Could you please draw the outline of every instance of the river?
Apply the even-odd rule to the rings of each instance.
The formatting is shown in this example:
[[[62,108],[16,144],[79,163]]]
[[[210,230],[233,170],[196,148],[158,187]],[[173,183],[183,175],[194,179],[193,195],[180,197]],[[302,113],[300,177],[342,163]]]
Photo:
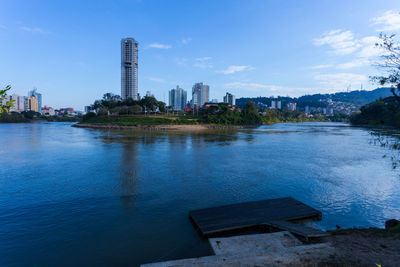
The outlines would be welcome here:
[[[338,123],[320,123],[278,124],[232,131],[215,131],[200,133],[177,133],[106,131],[71,127],[71,123],[33,123],[29,124],[0,124],[0,266],[97,265],[136,265],[149,262],[205,255],[209,253],[207,242],[201,239],[188,219],[189,210],[246,201],[291,196],[321,211],[324,219],[314,224],[323,229],[334,229],[337,224],[343,227],[383,227],[385,219],[400,218],[400,170],[397,166],[399,151],[389,144],[396,141],[396,132],[387,135],[371,129],[360,128]]]

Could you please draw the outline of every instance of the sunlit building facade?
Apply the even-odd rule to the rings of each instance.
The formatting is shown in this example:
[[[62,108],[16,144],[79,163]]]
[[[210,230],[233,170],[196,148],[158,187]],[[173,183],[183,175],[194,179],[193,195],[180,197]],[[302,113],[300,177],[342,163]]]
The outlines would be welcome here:
[[[206,102],[209,102],[209,86],[202,83],[196,83],[192,88],[192,107],[199,108],[203,106]]]
[[[185,106],[187,102],[187,92],[178,86],[176,88],[169,91],[169,106],[172,106],[173,110],[184,110]]]
[[[236,105],[236,100],[235,95],[233,95],[228,92],[227,92],[225,96],[224,97],[224,103],[228,103],[229,105],[234,106]]]
[[[32,96],[28,97],[28,110],[31,111],[39,112],[38,101],[38,100],[35,96]]]

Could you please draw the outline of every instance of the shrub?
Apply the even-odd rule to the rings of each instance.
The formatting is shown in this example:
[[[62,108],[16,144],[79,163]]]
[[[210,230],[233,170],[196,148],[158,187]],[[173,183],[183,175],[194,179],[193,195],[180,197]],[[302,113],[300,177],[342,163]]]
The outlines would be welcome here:
[[[94,112],[89,112],[83,116],[83,121],[89,120],[90,119],[97,116],[96,115]]]

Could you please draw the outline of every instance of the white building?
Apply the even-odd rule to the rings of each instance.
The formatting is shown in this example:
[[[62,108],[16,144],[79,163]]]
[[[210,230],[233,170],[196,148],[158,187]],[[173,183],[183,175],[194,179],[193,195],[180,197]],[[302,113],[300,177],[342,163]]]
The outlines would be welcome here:
[[[192,106],[198,108],[202,107],[206,102],[209,102],[209,86],[202,83],[196,83],[192,88]]]
[[[236,102],[235,95],[233,95],[228,92],[227,92],[223,99],[224,99],[224,103],[228,103],[229,105],[234,106],[236,105]]]
[[[14,100],[13,105],[10,109],[9,111],[14,112],[23,112],[25,109],[24,101],[25,97],[17,94],[13,94],[6,97],[1,104],[5,105],[7,101],[8,102]]]
[[[281,109],[281,101],[277,100],[272,100],[271,103],[271,109]]]
[[[121,41],[121,99],[133,98],[135,100],[139,100],[138,91],[138,43],[135,39],[131,38],[123,38]]]
[[[53,116],[55,115],[55,111],[52,107],[44,106],[42,109],[42,115],[47,116]]]
[[[290,111],[295,111],[297,107],[297,103],[295,103],[289,102],[287,105],[287,109]]]
[[[177,85],[176,88],[169,91],[169,106],[173,106],[173,110],[184,110],[186,102],[187,102],[187,92],[181,88]]]

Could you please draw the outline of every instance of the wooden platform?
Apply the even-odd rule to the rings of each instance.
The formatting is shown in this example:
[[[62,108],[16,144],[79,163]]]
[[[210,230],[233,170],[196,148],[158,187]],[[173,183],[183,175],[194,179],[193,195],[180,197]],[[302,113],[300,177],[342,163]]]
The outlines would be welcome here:
[[[266,200],[235,204],[211,208],[196,210],[189,212],[189,216],[200,232],[204,235],[211,235],[226,231],[240,229],[259,225],[269,221],[278,220],[292,220],[313,219],[311,218],[321,219],[321,212],[291,197],[287,197],[283,198],[271,199]]]
[[[292,223],[293,222],[278,220],[272,220],[262,223],[265,225],[267,225],[281,230],[285,230],[290,232],[304,237],[305,237],[307,241],[310,237],[311,238],[328,236],[331,234],[330,233],[314,228],[305,225]]]

